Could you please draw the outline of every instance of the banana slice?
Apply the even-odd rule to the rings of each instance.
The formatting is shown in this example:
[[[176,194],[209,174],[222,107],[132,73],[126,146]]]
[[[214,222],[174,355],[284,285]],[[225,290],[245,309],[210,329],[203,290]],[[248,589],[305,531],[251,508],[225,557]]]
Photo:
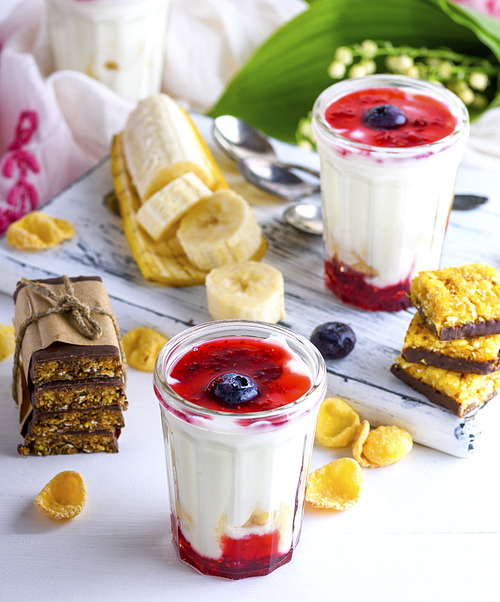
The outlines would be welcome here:
[[[136,216],[138,222],[156,242],[163,237],[182,216],[192,207],[202,199],[212,194],[211,190],[192,172],[189,172],[171,182],[148,199],[139,209]]]
[[[167,94],[156,94],[139,102],[136,108],[130,115],[123,133],[123,145],[127,166],[142,203],[170,182],[190,171],[194,172],[209,188],[213,189],[216,184],[209,159],[203,146],[193,130],[192,124],[186,113]]]
[[[262,236],[260,227],[249,205],[243,198],[232,191],[221,190],[199,203],[187,214],[183,217],[177,232],[177,236],[184,251],[192,263],[200,269],[207,270],[237,261],[243,261],[252,258],[259,248],[262,242]]]
[[[242,319],[276,323],[285,318],[284,293],[284,281],[282,273],[272,266],[258,262],[249,261],[230,264],[211,270],[205,281],[207,293],[208,311],[215,320],[230,319]]]

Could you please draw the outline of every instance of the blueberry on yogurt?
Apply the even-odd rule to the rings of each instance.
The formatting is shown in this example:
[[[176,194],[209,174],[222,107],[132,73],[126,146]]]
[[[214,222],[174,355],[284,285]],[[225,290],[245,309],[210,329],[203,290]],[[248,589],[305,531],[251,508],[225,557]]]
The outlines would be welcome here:
[[[259,393],[257,385],[252,378],[236,373],[227,373],[216,376],[208,385],[208,391],[212,397],[221,403],[227,406],[235,406],[250,401],[256,397]]]
[[[363,116],[363,121],[366,126],[372,129],[395,129],[405,124],[407,120],[406,114],[399,108],[390,104],[385,104],[372,107],[365,112]]]
[[[356,337],[354,332],[351,327],[346,324],[339,322],[330,322],[318,326],[313,332],[310,338],[311,342],[317,347],[325,359],[340,359],[346,357],[353,349],[356,342]]]

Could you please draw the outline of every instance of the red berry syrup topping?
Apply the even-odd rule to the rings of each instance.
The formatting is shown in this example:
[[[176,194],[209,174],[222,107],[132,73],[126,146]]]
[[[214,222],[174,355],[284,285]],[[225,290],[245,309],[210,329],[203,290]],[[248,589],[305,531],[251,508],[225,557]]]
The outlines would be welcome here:
[[[411,147],[424,145],[438,141],[453,133],[456,127],[457,121],[445,104],[429,96],[405,91],[401,89],[389,87],[385,88],[375,88],[358,91],[345,95],[331,104],[325,111],[325,119],[332,129],[340,135],[353,141],[368,145],[380,147]],[[369,127],[365,119],[367,112],[382,105],[391,105],[402,111],[406,117],[406,122],[396,127],[385,128]]]
[[[246,413],[264,411],[281,407],[298,399],[308,391],[311,385],[311,379],[307,374],[294,372],[290,363],[294,358],[290,350],[276,343],[261,339],[230,337],[203,343],[191,349],[174,365],[168,377],[168,381],[173,390],[184,399],[204,408],[226,412]],[[258,386],[258,395],[250,400],[237,405],[229,405],[221,403],[210,393],[209,386],[215,377],[229,373],[236,373],[252,379]]]

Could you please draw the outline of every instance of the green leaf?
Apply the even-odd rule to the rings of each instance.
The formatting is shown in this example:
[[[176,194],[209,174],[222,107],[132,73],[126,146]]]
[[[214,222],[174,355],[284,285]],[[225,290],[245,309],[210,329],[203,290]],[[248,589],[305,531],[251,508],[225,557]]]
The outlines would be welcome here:
[[[299,119],[307,115],[318,95],[333,82],[326,72],[337,47],[359,43],[365,39],[387,40],[396,45],[425,46],[432,48],[446,46],[458,52],[475,56],[490,56],[492,51],[500,57],[500,33],[495,23],[473,11],[450,5],[444,0],[314,0],[307,10],[282,27],[257,50],[248,62],[234,77],[217,103],[207,114],[212,117],[224,114],[235,115],[261,129],[269,135],[290,142],[295,142],[295,132]]]

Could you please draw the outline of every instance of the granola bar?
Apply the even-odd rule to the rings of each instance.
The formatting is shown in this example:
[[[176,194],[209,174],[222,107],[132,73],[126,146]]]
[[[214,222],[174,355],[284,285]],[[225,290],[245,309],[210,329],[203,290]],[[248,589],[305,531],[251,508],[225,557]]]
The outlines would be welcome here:
[[[440,340],[432,330],[428,328],[420,314],[416,312],[410,324],[406,334],[402,351],[403,358],[408,362],[419,363],[457,372],[467,372],[479,374],[488,374],[500,369],[500,335],[494,335],[445,341]]]
[[[124,425],[123,415],[119,406],[110,406],[106,408],[93,408],[80,410],[76,409],[62,411],[44,412],[34,409],[31,416],[24,424],[21,433],[24,437],[36,435],[52,434],[66,432],[78,432],[83,431],[92,432],[98,430],[108,430],[116,428],[122,428]]]
[[[496,334],[500,334],[500,275],[496,269],[485,264],[473,264],[459,267],[420,272],[412,281],[410,291],[411,302],[418,310],[424,319],[428,327],[434,331],[439,339],[446,341],[456,339]]]
[[[118,452],[118,448],[117,439],[120,431],[111,430],[107,431],[95,431],[90,433],[84,432],[77,433],[71,432],[29,436],[25,437],[25,443],[18,446],[18,454],[25,456],[31,455],[40,456],[63,454],[88,453],[103,452],[114,453]]]
[[[417,391],[425,395],[432,402],[448,409],[458,416],[463,417],[482,406],[496,395],[500,388],[500,371],[487,375],[482,375],[467,373],[462,373],[405,361],[402,356],[398,356],[390,371],[398,378]]]

